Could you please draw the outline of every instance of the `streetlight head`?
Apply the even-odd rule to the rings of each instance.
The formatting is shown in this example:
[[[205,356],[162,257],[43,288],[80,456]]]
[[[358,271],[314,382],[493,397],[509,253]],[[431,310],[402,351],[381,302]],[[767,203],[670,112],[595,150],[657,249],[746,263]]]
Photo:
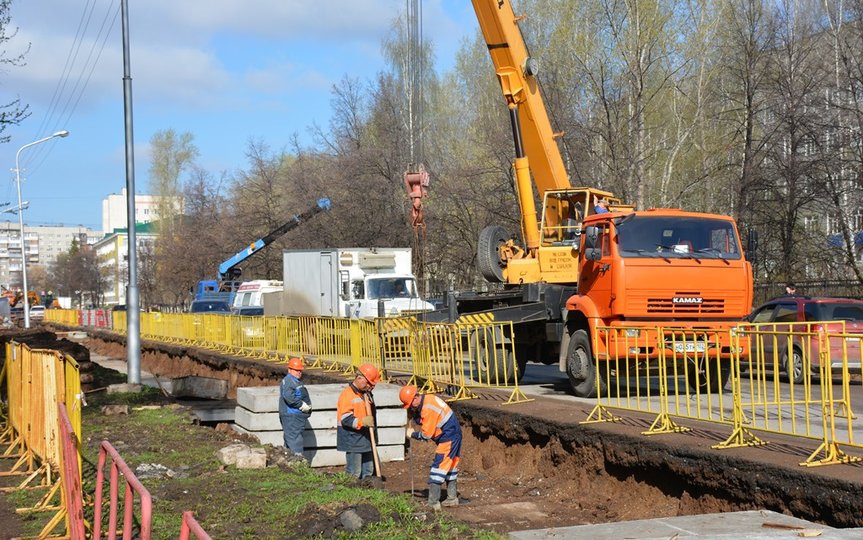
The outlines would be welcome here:
[[[61,130],[56,132],[52,134],[52,137],[66,137],[69,135],[69,131],[65,130]]]

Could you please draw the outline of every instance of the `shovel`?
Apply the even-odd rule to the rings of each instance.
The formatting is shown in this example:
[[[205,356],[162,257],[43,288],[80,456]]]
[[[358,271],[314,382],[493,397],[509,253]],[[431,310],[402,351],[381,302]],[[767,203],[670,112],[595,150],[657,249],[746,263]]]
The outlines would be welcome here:
[[[382,474],[380,462],[377,447],[375,429],[374,427],[369,427],[370,436],[375,468],[375,475],[380,478],[382,478]],[[366,393],[363,397],[365,403],[366,411],[368,416],[372,416],[371,405]]]

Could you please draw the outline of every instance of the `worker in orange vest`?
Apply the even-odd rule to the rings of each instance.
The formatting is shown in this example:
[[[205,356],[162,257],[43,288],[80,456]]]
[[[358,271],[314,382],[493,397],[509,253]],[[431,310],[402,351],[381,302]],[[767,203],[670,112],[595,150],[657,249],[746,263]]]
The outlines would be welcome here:
[[[406,429],[406,438],[424,441],[434,441],[437,445],[430,470],[428,483],[429,487],[428,505],[437,512],[444,506],[455,506],[459,504],[457,493],[457,480],[462,441],[462,431],[454,412],[444,400],[433,394],[421,394],[415,385],[406,385],[399,392],[400,400],[408,411],[408,415],[412,420]],[[442,504],[440,500],[442,484],[447,481],[447,497]]]
[[[370,430],[375,428],[375,409],[372,391],[380,379],[380,372],[373,364],[367,363],[359,367],[354,379],[342,392],[337,403],[337,450],[346,452],[346,473],[360,479],[374,475],[374,457],[372,451]]]

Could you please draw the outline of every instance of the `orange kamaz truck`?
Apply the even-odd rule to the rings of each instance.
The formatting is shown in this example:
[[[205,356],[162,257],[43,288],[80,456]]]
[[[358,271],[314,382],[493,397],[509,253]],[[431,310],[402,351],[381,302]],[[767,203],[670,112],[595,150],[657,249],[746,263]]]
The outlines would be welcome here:
[[[494,292],[461,292],[448,295],[446,310],[427,315],[425,319],[513,321],[513,336],[496,336],[495,343],[514,343],[514,347],[502,346],[493,360],[479,369],[483,379],[499,374],[523,374],[527,362],[557,363],[569,377],[574,394],[585,397],[596,395],[596,359],[609,358],[609,351],[630,353],[641,358],[655,357],[663,346],[691,353],[697,370],[707,370],[705,347],[719,348],[711,358],[729,358],[731,339],[677,343],[674,336],[653,336],[656,346],[633,351],[633,339],[658,328],[678,328],[689,336],[729,329],[749,313],[752,303],[752,267],[745,257],[737,227],[732,217],[671,209],[636,210],[605,190],[571,185],[536,80],[539,65],[528,54],[518,23],[509,0],[472,0],[509,112],[515,150],[514,167],[522,228],[520,236],[492,224],[479,234],[477,267],[488,281],[504,284]],[[730,374],[730,361],[711,378],[711,390],[721,389]],[[542,208],[537,208],[533,190],[539,194]],[[754,238],[745,251],[754,254]]]

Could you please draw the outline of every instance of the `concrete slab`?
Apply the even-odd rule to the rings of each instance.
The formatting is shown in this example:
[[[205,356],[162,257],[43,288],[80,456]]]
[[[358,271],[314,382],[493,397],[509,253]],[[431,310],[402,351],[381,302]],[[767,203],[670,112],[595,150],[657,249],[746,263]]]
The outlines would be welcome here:
[[[320,448],[335,447],[337,440],[337,430],[333,428],[331,429],[306,429],[303,434],[305,448]],[[404,445],[404,429],[400,427],[393,428],[380,428],[376,431],[379,445],[395,445],[399,444]],[[237,426],[243,429],[244,433],[250,434],[258,438],[262,444],[272,444],[275,446],[279,446],[283,445],[283,430],[256,431]]]
[[[762,510],[673,517],[579,526],[519,531],[510,532],[509,538],[521,540],[564,539],[618,540],[622,539],[657,540],[693,537],[717,539],[760,539],[795,538],[804,536],[808,533],[821,539],[836,540],[846,540],[863,538],[863,529],[838,529],[770,511]]]
[[[228,388],[228,381],[219,379],[205,377],[191,376],[172,379],[170,392],[173,397],[190,397],[204,399],[219,400],[223,399],[227,396]]]
[[[278,386],[268,386],[264,387],[238,387],[236,399],[238,406],[256,413],[277,411],[279,388]],[[275,401],[275,408],[273,404]]]
[[[234,415],[237,424],[251,431],[281,430],[281,424],[277,412],[255,413],[243,407],[237,406]],[[338,426],[335,407],[325,410],[315,409],[306,424],[313,429],[323,429],[334,428]],[[405,426],[407,422],[407,415],[405,409],[377,409],[377,419],[379,427],[386,427]]]
[[[253,412],[278,412],[279,386],[266,386],[264,387],[242,387],[237,389],[237,404]],[[339,396],[345,387],[346,384],[314,384],[306,385],[313,405],[315,409],[328,408],[334,409]],[[400,386],[387,383],[376,385],[373,394],[377,408],[390,407],[401,407],[401,403],[398,397]]]
[[[343,452],[338,451],[334,448],[316,448],[318,449],[307,450],[304,454],[313,467],[341,466],[345,464],[345,456]],[[237,425],[233,425],[234,430],[242,434],[254,436],[259,440],[261,444],[271,444],[275,446],[283,446],[283,437],[281,432],[251,432]],[[378,447],[381,462],[404,461],[405,449],[403,445],[382,445]]]
[[[177,399],[178,404],[189,408],[198,420],[202,422],[234,422],[236,405],[236,402],[232,400],[199,400]]]

